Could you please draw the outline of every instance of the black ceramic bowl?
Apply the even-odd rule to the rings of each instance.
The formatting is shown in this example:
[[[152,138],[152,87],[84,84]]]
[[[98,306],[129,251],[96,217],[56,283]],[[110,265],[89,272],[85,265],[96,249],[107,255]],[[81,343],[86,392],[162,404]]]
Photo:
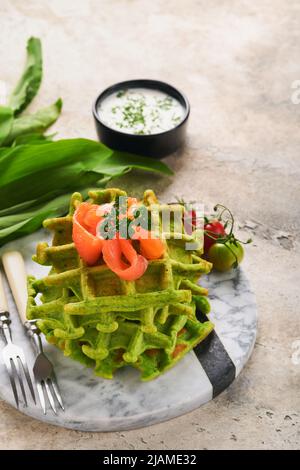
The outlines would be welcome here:
[[[112,149],[158,158],[165,156],[177,150],[183,144],[185,139],[188,119],[190,111],[190,105],[185,95],[169,84],[160,81],[147,79],[137,79],[118,83],[104,90],[97,98],[93,106],[93,114],[95,121],[97,133],[100,141]],[[179,124],[169,130],[160,133],[143,135],[129,134],[111,128],[102,122],[97,111],[100,102],[110,95],[119,90],[130,89],[133,88],[146,88],[158,90],[163,92],[178,100],[183,107],[185,111],[183,118]]]

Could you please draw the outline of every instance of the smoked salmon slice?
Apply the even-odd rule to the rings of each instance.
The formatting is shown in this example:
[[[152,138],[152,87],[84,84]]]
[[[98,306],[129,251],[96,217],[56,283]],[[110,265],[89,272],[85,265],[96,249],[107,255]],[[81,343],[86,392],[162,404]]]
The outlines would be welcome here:
[[[98,261],[101,255],[103,244],[103,240],[97,237],[91,232],[95,230],[96,234],[96,226],[94,229],[94,215],[95,209],[93,206],[99,207],[96,205],[92,205],[88,203],[81,203],[76,210],[73,217],[73,228],[72,237],[76,248],[80,256],[87,264],[92,265]],[[91,210],[90,216],[88,215]],[[98,218],[98,224],[100,219]]]
[[[134,281],[142,276],[146,270],[148,265],[148,262],[144,256],[138,255],[132,245],[130,240],[125,240],[120,238],[116,238],[112,240],[105,240],[103,247],[103,258],[108,267],[118,276],[126,281]],[[122,260],[123,256],[128,262],[128,264]]]
[[[123,280],[131,281],[140,278],[146,270],[149,262],[141,255],[137,254],[136,250],[133,248],[130,240],[117,238],[110,240],[105,240],[103,247],[103,258],[108,267]],[[122,257],[124,257],[128,262],[123,261]]]
[[[141,254],[145,257],[150,260],[158,259],[162,257],[165,251],[165,245],[162,240],[156,237],[149,231],[148,231],[140,226],[135,229],[134,239],[139,240],[140,244],[140,248]]]
[[[95,265],[99,260],[102,253],[103,260],[110,269],[122,279],[130,281],[136,280],[142,276],[146,270],[148,265],[148,260],[153,260],[161,258],[165,251],[165,245],[163,241],[155,236],[149,231],[139,226],[135,228],[135,231],[133,239],[138,241],[140,245],[140,254],[133,248],[131,240],[121,238],[119,233],[112,239],[102,239],[97,226],[103,221],[105,216],[112,210],[113,203],[109,203],[100,205],[83,202],[77,208],[73,217],[73,240],[80,257],[89,265]],[[129,209],[137,207],[138,203],[137,199],[133,198],[128,198],[128,203]],[[127,211],[127,217],[133,215]]]

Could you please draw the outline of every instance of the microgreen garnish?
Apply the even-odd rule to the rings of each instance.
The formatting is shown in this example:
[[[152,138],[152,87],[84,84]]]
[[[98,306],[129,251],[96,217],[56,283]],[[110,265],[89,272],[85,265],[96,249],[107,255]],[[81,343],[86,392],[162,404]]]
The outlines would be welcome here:
[[[119,98],[123,97],[126,93],[126,90],[121,90],[119,91],[118,91],[116,96]]]
[[[143,135],[159,133],[170,129],[178,124],[181,120],[181,115],[183,111],[181,104],[174,98],[158,90],[151,91],[147,89],[130,89],[126,90],[120,90],[106,99],[102,100],[98,110],[101,117],[105,123],[114,128],[135,134]]]
[[[130,217],[128,215],[128,198],[124,196],[120,197],[117,197],[110,211],[104,215],[104,219],[101,223],[98,230],[102,238],[107,239],[113,239],[117,233],[124,239],[132,239],[135,233],[135,227],[139,226],[146,230],[149,230],[150,222],[150,215],[145,205],[141,205],[135,209]]]

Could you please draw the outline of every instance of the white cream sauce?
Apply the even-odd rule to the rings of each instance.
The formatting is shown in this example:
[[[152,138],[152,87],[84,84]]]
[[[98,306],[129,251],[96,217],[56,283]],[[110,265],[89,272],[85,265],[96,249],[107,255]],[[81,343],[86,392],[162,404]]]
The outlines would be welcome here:
[[[101,121],[110,128],[129,134],[136,134],[145,135],[161,133],[177,126],[183,119],[185,115],[185,109],[178,100],[161,91],[148,88],[133,88],[131,89],[121,90],[110,95],[105,98],[99,103],[97,111]]]

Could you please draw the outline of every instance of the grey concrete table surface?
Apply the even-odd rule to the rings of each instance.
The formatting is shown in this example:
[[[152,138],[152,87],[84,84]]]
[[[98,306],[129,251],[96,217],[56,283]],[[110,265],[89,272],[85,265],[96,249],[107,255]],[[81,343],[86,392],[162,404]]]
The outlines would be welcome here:
[[[236,215],[242,236],[252,233],[255,242],[248,248],[244,265],[257,296],[259,315],[258,337],[252,358],[237,380],[218,398],[188,415],[161,424],[135,431],[102,434],[83,433],[52,427],[26,417],[4,403],[0,402],[0,447],[4,449],[129,449],[300,448],[300,366],[293,348],[300,337],[299,295],[300,271],[299,241],[300,111],[295,81],[300,79],[300,5],[298,0],[201,1],[93,0],[41,0],[1,0],[0,5],[0,22],[1,30],[0,53],[3,59],[0,79],[10,85],[14,84],[23,65],[25,41],[31,35],[41,36],[44,53],[44,79],[40,92],[31,109],[51,103],[60,95],[64,100],[63,114],[53,129],[62,137],[95,137],[91,113],[91,103],[98,92],[113,82],[138,77],[156,78],[168,81],[186,92],[192,107],[187,145],[181,152],[166,159],[175,171],[175,177],[168,179],[151,175],[133,174],[114,183],[139,192],[145,187],[153,187],[166,202],[176,196],[204,201],[208,204],[222,202],[231,208]]]

